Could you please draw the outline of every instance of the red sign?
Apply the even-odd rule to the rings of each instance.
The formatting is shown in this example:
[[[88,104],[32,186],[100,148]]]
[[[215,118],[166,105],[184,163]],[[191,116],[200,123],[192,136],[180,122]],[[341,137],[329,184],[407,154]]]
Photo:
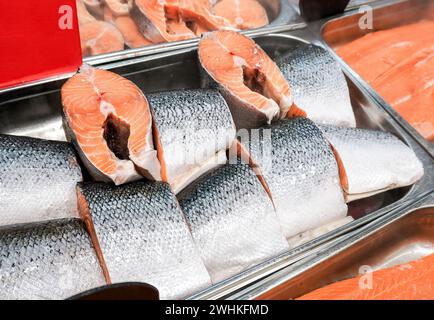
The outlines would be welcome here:
[[[8,87],[76,70],[82,62],[77,15],[76,14],[75,0],[48,0],[40,1],[30,0],[6,1],[0,0],[0,88]]]

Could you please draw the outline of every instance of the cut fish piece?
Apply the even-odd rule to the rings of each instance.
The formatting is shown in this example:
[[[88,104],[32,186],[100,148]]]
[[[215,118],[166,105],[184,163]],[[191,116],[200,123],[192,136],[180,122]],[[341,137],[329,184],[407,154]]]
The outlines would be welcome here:
[[[227,164],[217,169],[213,172],[203,177],[180,194],[180,204],[190,228],[194,241],[209,272],[213,283],[221,281],[268,259],[272,258],[289,249],[286,241],[283,236],[271,201],[253,170],[246,164]]]
[[[77,15],[78,19],[79,25],[82,25],[87,23],[96,21],[96,18],[89,13],[83,1],[84,0],[76,0]]]
[[[116,15],[108,8],[110,7],[105,7],[104,12],[104,20],[111,23],[115,25],[122,34],[126,45],[131,48],[139,48],[153,43],[150,40],[146,39],[139,30],[136,24],[132,18],[128,15]]]
[[[210,7],[210,3],[206,1],[202,0],[165,0],[165,4],[166,16],[171,19],[176,20],[182,19],[184,21],[188,23],[194,22],[199,24],[205,28],[212,30],[216,30],[231,27],[230,21],[221,16],[215,15],[211,12]]]
[[[201,64],[208,75],[217,83],[231,110],[237,128],[249,128],[256,127],[271,121],[295,112],[289,86],[276,65],[259,46],[255,44],[253,40],[234,31],[218,31],[204,35],[200,42],[198,51]]]
[[[345,77],[339,65],[331,55],[323,48],[311,44],[301,46],[287,55],[279,59],[278,66],[291,87],[295,105],[305,112],[307,117],[317,123],[349,127],[356,127],[356,122],[350,99],[349,91]]]
[[[105,0],[82,0],[85,5],[87,9],[94,17],[98,19],[102,19],[103,15],[103,9]]]
[[[133,1],[135,0],[104,0],[107,8],[115,15],[117,16],[124,15],[128,15],[131,9],[132,9]]]
[[[423,166],[413,151],[395,136],[387,132],[372,130],[353,128],[340,128],[329,126],[320,126],[325,136],[333,147],[337,156],[340,166],[342,185],[346,194],[347,202],[363,198],[391,189],[411,185],[420,179],[423,175],[424,171]]]
[[[169,20],[166,16],[165,1],[157,0],[134,0],[131,12],[131,17],[134,19],[143,35],[148,39],[154,43],[158,43],[172,41],[178,41],[193,38],[196,36],[192,31],[187,33],[183,32],[179,35],[168,29],[167,21]]]
[[[288,239],[302,232],[319,227],[343,218],[347,215],[347,207],[344,200],[343,192],[340,185],[338,165],[331,149],[320,130],[311,120],[304,118],[297,118],[290,120],[284,120],[270,126],[250,130],[249,135],[239,137],[244,148],[250,155],[254,163],[258,165],[269,187],[284,234]]]
[[[78,188],[80,211],[93,235],[93,239],[101,261],[112,283],[127,282],[146,282],[156,287],[159,291],[161,299],[174,299],[186,297],[205,287],[210,285],[210,277],[196,249],[174,194],[171,192],[168,184],[158,183],[137,182],[128,185],[117,187],[106,184],[80,184]]]
[[[106,182],[112,181],[117,185],[140,179],[141,174],[150,179],[160,180],[160,168],[152,138],[152,121],[148,103],[140,89],[132,82],[112,72],[93,68],[88,66],[83,66],[78,73],[71,78],[63,85],[61,93],[64,110],[67,136],[72,140],[78,151],[82,160],[95,180]]]
[[[147,95],[153,117],[157,148],[161,165],[161,174],[162,180],[171,184],[173,190],[176,194],[195,178],[214,167],[226,162],[226,151],[231,145],[235,138],[235,128],[230,111],[225,101],[218,91],[208,90],[178,90]]]
[[[213,7],[213,11],[215,15],[223,17],[230,21],[232,26],[238,29],[252,29],[262,27],[268,24],[269,22],[266,10],[262,6],[258,1],[254,0],[221,0]]]
[[[389,268],[375,271],[371,275],[371,281],[372,287],[360,286],[363,276],[358,277],[341,281],[319,289],[300,297],[299,300],[434,300],[434,253],[421,259]],[[365,279],[368,276],[364,275]]]
[[[75,189],[76,183],[82,181],[82,173],[72,146],[67,143],[24,137],[0,135],[0,226],[64,218],[78,217]]]
[[[81,221],[74,219],[66,219],[13,229],[2,229],[0,233],[0,254],[2,258],[0,272],[0,294],[3,299],[9,300],[48,299],[65,299],[84,291],[105,285],[105,280],[90,239]]]
[[[124,49],[124,40],[122,35],[116,27],[109,23],[102,21],[95,21],[79,25],[82,54],[84,56],[90,56],[119,51]]]

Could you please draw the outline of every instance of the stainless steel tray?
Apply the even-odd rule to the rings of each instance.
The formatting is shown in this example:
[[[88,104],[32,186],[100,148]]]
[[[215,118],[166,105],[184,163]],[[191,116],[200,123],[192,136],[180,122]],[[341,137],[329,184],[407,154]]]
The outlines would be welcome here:
[[[366,266],[373,270],[385,268],[412,261],[430,254],[434,253],[434,194],[430,194],[418,204],[405,208],[397,213],[389,213],[378,219],[347,235],[341,241],[326,248],[320,253],[312,255],[258,282],[242,291],[230,296],[231,299],[293,299],[329,284],[359,275],[360,267]]]
[[[363,13],[359,13],[357,9],[339,16],[315,22],[309,24],[308,27],[320,40],[324,46],[328,48],[342,65],[345,70],[351,77],[355,81],[362,84],[366,89],[371,97],[390,115],[397,120],[400,125],[425,148],[427,152],[434,156],[434,144],[426,140],[383,99],[376,91],[334,52],[335,48],[358,38],[371,31],[369,30],[361,30],[358,25],[359,19]],[[386,1],[375,1],[369,5],[373,8],[373,20],[374,30],[385,29],[408,24],[430,15],[431,19],[434,17],[434,2],[429,0],[405,0],[395,1],[388,0]]]
[[[277,257],[195,295],[190,299],[206,298],[210,299],[223,298],[250,284],[271,274],[315,252],[319,251],[325,246],[340,240],[341,236],[389,212],[394,212],[419,200],[433,190],[433,159],[371,98],[363,87],[347,77],[351,98],[357,121],[359,127],[379,129],[391,132],[400,138],[412,148],[424,164],[426,174],[423,179],[411,187],[403,188],[387,192],[368,199],[361,200],[350,205],[349,214],[358,219],[337,229],[293,249]],[[0,94],[0,133],[34,136],[48,139],[65,140],[62,127],[60,94],[59,90],[65,79],[59,79],[39,86],[37,91],[34,86]],[[146,93],[173,89],[196,88],[200,86],[199,69],[197,64],[196,47],[186,49],[104,65],[103,68],[116,72],[132,80]],[[257,36],[255,40],[273,57],[285,53],[314,38],[308,30],[299,30],[291,33],[273,34],[265,36]],[[368,214],[372,209],[373,203],[378,210]]]
[[[249,34],[267,34],[272,30],[279,27],[291,25],[292,28],[304,28],[306,25],[293,7],[289,4],[288,0],[258,0],[266,10],[270,23],[263,27],[255,29],[242,31],[242,33]],[[142,48],[128,49],[116,52],[91,57],[87,57],[82,60],[87,63],[93,65],[99,65],[110,62],[119,61],[136,57],[159,53],[181,49],[193,46],[195,46],[199,40],[197,39],[192,39],[174,42],[151,45]]]

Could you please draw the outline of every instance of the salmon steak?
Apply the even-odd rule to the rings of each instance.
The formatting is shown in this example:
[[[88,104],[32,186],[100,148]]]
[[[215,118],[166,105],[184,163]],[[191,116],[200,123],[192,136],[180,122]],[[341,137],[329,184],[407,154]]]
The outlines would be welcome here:
[[[139,29],[144,37],[155,43],[185,40],[196,37],[193,31],[189,29],[183,20],[175,19],[171,19],[167,16],[166,9],[166,1],[158,0],[134,0],[131,12],[131,16],[135,21]]]
[[[152,119],[147,100],[139,88],[132,82],[114,73],[84,65],[77,74],[70,78],[62,87],[61,93],[67,137],[74,143],[84,164],[94,179],[98,181],[113,182],[118,185],[131,181],[137,180],[144,176],[149,179],[160,180],[160,167],[153,141],[152,132]]]
[[[407,186],[416,182],[424,175],[424,169],[422,164],[412,149],[410,148],[395,136],[390,133],[381,131],[356,128],[342,128],[325,125],[320,127],[325,136],[332,146],[336,156],[340,165],[340,174],[343,188],[346,194],[347,202],[366,197],[395,188]]]
[[[137,25],[127,12],[127,14],[120,14],[112,11],[108,5],[104,9],[104,20],[113,24],[121,33],[124,39],[125,44],[130,48],[139,48],[148,45],[152,44],[152,42],[144,37],[140,31]]]
[[[339,65],[331,55],[323,48],[311,44],[304,45],[279,58],[277,64],[285,78],[291,87],[294,98],[294,102],[306,115],[310,119],[319,124],[328,124],[337,126],[352,127],[356,127],[356,122],[351,103],[349,91],[345,77]]]
[[[269,23],[267,12],[257,0],[222,0],[217,2],[213,8],[213,13],[218,16],[225,18],[229,21],[234,28],[243,30],[244,29],[253,29],[263,27]]]
[[[116,27],[109,23],[102,21],[95,21],[91,22],[85,23],[79,26],[82,54],[84,57],[91,56],[113,52],[117,51],[124,50],[124,39],[120,31]]]
[[[253,40],[234,31],[217,31],[204,35],[200,41],[198,51],[199,59],[205,75],[209,76],[218,86],[229,105],[237,128],[248,128],[257,127],[261,125],[294,113],[297,108],[293,104],[293,100],[290,87],[277,66],[268,56]]]
[[[2,259],[0,263],[0,294],[3,300],[52,300],[67,299],[84,291],[107,285],[90,238],[82,222],[77,219],[64,219],[16,228],[3,228],[0,232],[0,255]]]
[[[182,192],[179,196],[181,206],[197,247],[214,283],[224,280],[290,249],[279,226],[278,220],[271,201],[263,186],[253,170],[246,164],[240,163],[238,164],[227,164],[202,177]]]
[[[154,123],[155,141],[161,165],[161,173],[162,181],[170,183],[173,191],[177,193],[199,176],[220,164],[226,163],[226,151],[231,145],[235,138],[235,128],[229,108],[221,95],[215,90],[179,90],[149,94],[148,99],[150,105]]]
[[[84,179],[73,148],[70,144],[63,142],[42,140],[34,138],[6,135],[0,135],[0,226],[37,222],[55,219],[78,217],[77,200],[74,192],[76,184]]]
[[[323,226],[346,217],[347,213],[347,206],[344,200],[344,195],[340,183],[338,165],[329,144],[316,124],[306,118],[299,117],[291,120],[282,120],[271,125],[253,129],[238,137],[242,146],[242,150],[259,169],[269,188],[277,213],[281,227],[286,238],[291,238],[303,232]]]
[[[360,283],[366,275],[341,281],[316,290],[297,299],[300,300],[434,300],[434,253],[420,259],[412,261],[408,263],[399,265],[393,267],[375,271],[372,274],[372,287],[361,288]]]
[[[109,283],[132,282],[144,282],[155,286],[159,291],[161,299],[179,299],[190,295],[210,285],[210,277],[195,246],[175,196],[171,191],[169,185],[161,182],[137,182],[118,187],[102,183],[87,183],[78,185],[79,210],[91,233],[102,266]]]

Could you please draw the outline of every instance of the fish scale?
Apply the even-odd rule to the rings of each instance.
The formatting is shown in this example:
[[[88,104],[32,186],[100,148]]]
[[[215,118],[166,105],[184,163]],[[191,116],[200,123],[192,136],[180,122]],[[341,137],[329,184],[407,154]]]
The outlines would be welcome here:
[[[72,146],[65,142],[49,141],[26,137],[0,135],[0,225],[6,225],[41,221],[53,219],[78,217],[77,204],[75,193],[75,186],[77,182],[82,181],[82,173]]]
[[[350,99],[349,91],[345,77],[339,65],[329,53],[323,48],[311,44],[309,45],[303,45],[278,60],[277,64],[283,75],[290,85],[293,95],[295,104],[301,109],[306,112],[308,118],[318,123],[350,127],[355,127],[356,123]]]
[[[0,230],[0,295],[2,299],[65,299],[84,291],[105,285],[105,280],[90,239],[81,221],[74,219],[63,219],[20,228],[4,229]]]
[[[284,235],[288,238],[345,217],[347,213],[347,209],[340,184],[338,166],[332,151],[319,128],[311,120],[304,118],[296,118],[292,120],[284,120],[272,125],[250,130],[248,136],[240,136],[241,143],[250,154],[254,162],[258,164],[271,192],[276,209]]]
[[[265,260],[276,256],[290,248],[282,234],[272,203],[269,198],[255,173],[246,164],[227,164],[217,169],[199,180],[180,194],[180,204],[185,216],[197,247],[214,283],[218,282],[245,270]]]
[[[161,170],[166,170],[166,174],[162,174],[171,185],[175,192],[179,191],[195,177],[219,164],[218,159],[214,159],[216,154],[229,148],[235,138],[235,128],[229,108],[221,95],[215,90],[176,90],[147,95],[153,117],[154,124],[160,140],[159,159],[164,158],[164,165]],[[223,154],[221,158],[225,162],[226,158]]]
[[[82,184],[78,185],[80,211],[83,217],[87,218],[91,217],[94,226],[89,228],[94,230],[112,283],[135,281],[148,283],[156,287],[159,291],[162,299],[182,298],[210,285],[209,275],[205,268],[195,247],[175,197],[166,183],[157,183],[138,182],[119,187],[107,184],[97,183]]]

